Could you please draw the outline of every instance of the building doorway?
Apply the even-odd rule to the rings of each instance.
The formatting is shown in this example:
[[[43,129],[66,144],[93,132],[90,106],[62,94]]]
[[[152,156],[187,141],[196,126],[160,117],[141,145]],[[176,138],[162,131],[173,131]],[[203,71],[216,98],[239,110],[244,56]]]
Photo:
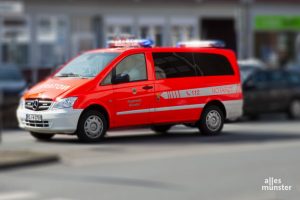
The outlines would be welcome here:
[[[237,47],[236,46],[236,37],[235,24],[234,19],[214,18],[213,19],[209,18],[205,18],[200,21],[201,33],[201,39],[213,39],[222,40],[226,43],[226,47],[235,51],[236,51]]]

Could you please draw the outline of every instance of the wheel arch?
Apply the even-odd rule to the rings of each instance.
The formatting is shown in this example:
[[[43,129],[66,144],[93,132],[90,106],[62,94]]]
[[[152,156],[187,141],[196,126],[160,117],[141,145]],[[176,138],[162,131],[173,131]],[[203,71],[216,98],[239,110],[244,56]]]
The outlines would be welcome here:
[[[226,119],[227,115],[226,109],[223,103],[219,100],[210,100],[210,102],[209,100],[203,108],[203,110],[209,106],[214,105],[219,107],[222,111],[224,115],[225,120]]]
[[[94,110],[99,111],[102,113],[103,113],[107,120],[108,126],[109,128],[110,126],[110,115],[106,108],[104,106],[97,104],[92,104],[90,105],[84,109],[80,116],[80,117],[86,112],[90,110]]]

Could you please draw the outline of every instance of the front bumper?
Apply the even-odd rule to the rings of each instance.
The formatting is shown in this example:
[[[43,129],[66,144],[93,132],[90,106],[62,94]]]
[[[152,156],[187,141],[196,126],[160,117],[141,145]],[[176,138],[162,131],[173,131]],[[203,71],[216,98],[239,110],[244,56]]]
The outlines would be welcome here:
[[[18,108],[17,111],[17,118],[19,123],[19,127],[28,131],[36,132],[41,133],[54,133],[71,134],[75,132],[76,131],[79,118],[83,110],[81,109],[72,109],[70,108],[66,109],[62,109],[42,111],[34,111],[23,108]],[[26,114],[35,114],[42,115],[42,122],[32,122],[26,121]]]

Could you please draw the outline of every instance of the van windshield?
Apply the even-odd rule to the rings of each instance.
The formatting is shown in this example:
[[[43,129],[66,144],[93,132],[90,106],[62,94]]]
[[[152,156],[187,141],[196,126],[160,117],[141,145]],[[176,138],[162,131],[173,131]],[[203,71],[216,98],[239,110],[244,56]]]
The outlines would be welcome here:
[[[72,60],[68,63],[59,71],[55,74],[55,77],[74,77],[91,78],[97,76],[111,61],[119,55],[119,53],[104,53],[100,52],[102,53],[85,53],[79,56]]]

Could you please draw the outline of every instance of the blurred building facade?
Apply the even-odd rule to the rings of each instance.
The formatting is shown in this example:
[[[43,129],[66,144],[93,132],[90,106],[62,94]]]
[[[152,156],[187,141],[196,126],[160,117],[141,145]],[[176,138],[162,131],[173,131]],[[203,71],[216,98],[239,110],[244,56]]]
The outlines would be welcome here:
[[[12,0],[8,1],[0,1],[0,64],[12,64],[16,65],[26,72],[33,82],[37,81],[39,76],[45,76],[52,67],[60,65],[73,56],[85,50],[106,46],[106,41],[119,34],[131,34],[141,38],[152,38],[157,46],[171,46],[182,40],[199,39],[220,39],[226,41],[227,47],[234,50],[239,58],[257,57],[274,67],[300,64],[300,0],[294,0],[183,0],[166,0],[162,1],[156,0],[149,1],[143,0],[80,0]]]

